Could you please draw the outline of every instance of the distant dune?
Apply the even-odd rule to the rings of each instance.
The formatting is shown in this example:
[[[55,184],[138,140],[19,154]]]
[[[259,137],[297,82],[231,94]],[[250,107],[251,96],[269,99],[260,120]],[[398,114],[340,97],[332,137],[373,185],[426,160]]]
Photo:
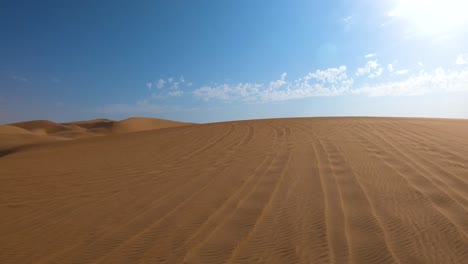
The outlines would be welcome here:
[[[191,123],[186,123],[154,118],[143,118],[135,117],[120,121],[116,121],[107,119],[98,119],[65,123],[57,123],[46,120],[38,120],[14,123],[6,125],[0,125],[0,153],[9,153],[16,148],[50,142],[82,138],[115,134],[136,132],[150,130],[188,125]]]
[[[33,145],[43,143],[48,143],[57,141],[61,140],[61,138],[45,135],[37,135],[30,131],[23,128],[12,125],[0,125],[0,157],[4,155],[12,152],[18,150],[19,147],[23,147],[29,145]]]
[[[103,119],[59,124],[48,121],[36,121],[0,126],[0,142],[6,145],[4,136],[39,138],[53,141],[7,153],[0,158],[0,263],[319,263],[467,263],[468,257],[468,121],[448,119],[385,118],[357,118],[306,118],[272,119],[190,125],[164,120],[138,118],[116,121]],[[77,138],[74,133],[87,135]]]
[[[127,133],[131,132],[151,130],[165,128],[183,126],[190,123],[185,123],[172,121],[168,120],[151,118],[130,118],[114,123],[112,127],[112,133]]]
[[[0,125],[0,135],[9,134],[32,134],[31,132],[23,128],[11,125]]]
[[[61,135],[66,137],[67,133],[78,134],[80,133],[87,134],[91,133],[98,134],[125,133],[157,129],[187,125],[188,123],[179,122],[168,120],[153,118],[147,118],[135,117],[133,118],[129,118],[121,121],[117,121],[106,119],[98,119],[64,123],[57,123],[46,120],[38,120],[15,123],[8,125],[22,128],[35,134],[42,135]]]

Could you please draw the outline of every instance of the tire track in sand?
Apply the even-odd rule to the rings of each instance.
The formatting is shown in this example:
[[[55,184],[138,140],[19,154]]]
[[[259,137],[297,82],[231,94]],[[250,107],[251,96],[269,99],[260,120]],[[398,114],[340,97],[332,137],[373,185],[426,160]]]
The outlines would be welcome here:
[[[385,228],[375,210],[371,200],[359,180],[357,176],[350,166],[343,154],[333,142],[329,141],[323,141],[322,146],[328,154],[328,158],[332,167],[332,172],[335,177],[342,199],[343,210],[347,226],[346,231],[348,235],[349,253],[350,261],[357,263],[398,263],[400,262],[389,242],[388,232]]]
[[[310,138],[303,126],[297,126],[296,122],[283,124],[288,144],[291,149],[291,157],[284,176],[278,184],[269,202],[256,222],[254,227],[246,238],[242,240],[232,253],[228,263],[325,263],[329,262],[328,255],[328,247],[326,239],[326,232],[323,202],[323,193],[318,175],[317,164],[313,149],[310,144]],[[303,144],[296,144],[302,140]]]
[[[226,261],[233,250],[242,239],[247,236],[250,231],[255,225],[255,223],[268,203],[285,170],[284,162],[289,160],[290,152],[280,145],[276,147],[277,151],[275,156],[265,168],[260,170],[260,179],[256,184],[236,205],[234,210],[228,215],[196,246],[189,251],[184,258],[183,262],[209,263],[212,262],[222,262]],[[277,136],[281,141],[285,134],[274,127]]]
[[[427,184],[422,177],[413,175],[413,170],[388,151],[388,147],[383,147],[376,142],[376,133],[363,122],[361,128],[353,132],[362,146],[378,160],[379,170],[386,175],[385,182],[379,184],[379,187],[389,186],[385,192],[388,197],[390,190],[394,190],[394,195],[389,197],[389,203],[395,203],[394,205],[385,207],[388,215],[392,221],[387,224],[391,229],[391,236],[399,242],[392,242],[396,247],[402,263],[413,262],[432,262],[439,263],[444,262],[457,263],[466,258],[461,250],[468,242],[464,234],[434,203],[435,199],[439,194],[427,191]],[[442,252],[449,252],[450,261]],[[419,248],[418,252],[408,250],[412,248]],[[377,136],[377,142],[382,141]],[[438,244],[438,249],[432,246]],[[445,243],[438,242],[445,241]]]
[[[146,230],[155,224],[150,219],[158,219],[158,223],[162,221],[169,215],[159,216],[161,208],[165,211],[170,210],[169,213],[174,212],[174,208],[170,208],[166,205],[174,203],[174,199],[180,201],[176,208],[190,202],[191,198],[201,193],[208,188],[207,187],[220,179],[216,179],[216,174],[214,170],[211,174],[201,173],[196,173],[197,176],[178,185],[175,191],[170,192],[151,202],[148,209],[134,216],[111,233],[107,233],[103,236],[88,242],[83,243],[76,245],[68,250],[72,250],[80,245],[85,246],[84,252],[80,248],[80,254],[84,254],[88,256],[88,260],[90,261],[99,257],[94,253],[96,248],[100,248],[101,252],[103,248],[115,248],[126,241],[131,235],[129,232],[133,232],[136,230]],[[229,155],[221,155],[222,158],[217,160],[213,166],[223,170],[229,169],[229,165],[218,167],[226,162],[230,163],[234,160],[230,158],[234,152],[226,151],[222,152]],[[186,191],[181,191],[185,188],[194,189],[194,184],[202,183],[203,177],[201,176],[211,176],[210,180],[206,182],[204,186],[194,190],[199,190],[189,195]],[[183,198],[186,200],[180,200],[184,194],[187,194],[189,198]],[[235,141],[233,141],[231,147],[235,146]],[[165,201],[169,199],[172,202]],[[220,172],[222,176],[224,173]]]
[[[412,142],[412,146],[419,146],[418,153],[412,148],[403,144],[401,144],[407,151],[416,154],[414,156],[419,159],[428,167],[437,171],[438,174],[443,174],[447,180],[451,182],[453,188],[459,188],[463,191],[468,188],[468,179],[464,179],[461,175],[468,175],[468,168],[457,162],[457,160],[468,164],[468,160],[463,160],[462,157],[455,154],[439,145],[435,145],[433,139],[430,139],[429,135],[421,135],[416,133],[411,130],[405,129],[403,132],[401,128],[396,128],[390,124],[383,124],[384,128],[388,131],[394,131],[393,135],[405,141]],[[459,174],[449,171],[441,165],[455,165],[460,175]],[[431,156],[432,161],[430,161],[422,156]],[[378,131],[382,132],[383,128]],[[443,160],[440,159],[442,156]]]
[[[325,196],[326,219],[330,259],[332,263],[343,263],[349,261],[349,251],[348,240],[346,232],[344,211],[343,210],[342,198],[335,178],[333,174],[332,165],[329,160],[328,154],[324,148],[320,139],[318,139],[318,143],[313,145],[318,159],[320,176],[322,180],[323,188]]]
[[[380,142],[387,146],[389,150],[393,150],[392,157],[401,161],[398,162],[399,166],[403,166],[407,169],[411,170],[417,173],[420,177],[407,177],[410,179],[414,179],[414,182],[417,183],[421,190],[426,191],[431,194],[427,196],[441,213],[467,237],[468,225],[465,217],[459,217],[462,216],[468,216],[468,212],[465,207],[461,204],[435,182],[433,174],[432,177],[426,176],[429,172],[424,170],[414,159],[399,149],[396,145],[392,144],[389,140],[379,134],[379,130],[368,126],[371,130],[377,132],[373,135],[378,138]],[[408,172],[407,176],[413,175]]]

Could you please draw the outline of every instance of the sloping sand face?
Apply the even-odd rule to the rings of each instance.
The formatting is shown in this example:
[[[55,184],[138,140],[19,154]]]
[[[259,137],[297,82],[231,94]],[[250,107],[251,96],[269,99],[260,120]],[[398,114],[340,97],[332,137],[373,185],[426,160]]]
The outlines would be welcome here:
[[[0,125],[0,157],[18,151],[19,149],[57,141],[72,140],[76,139],[110,135],[160,129],[164,128],[186,126],[192,124],[161,119],[135,117],[119,121],[115,121],[107,119],[100,119],[81,121],[66,123],[57,123],[46,120],[38,120],[15,123],[7,125]]]
[[[188,125],[191,123],[189,123],[153,118],[134,117],[119,121],[117,121],[106,119],[98,119],[64,123],[57,123],[46,120],[38,120],[15,123],[7,125],[0,125],[0,134],[3,134],[2,131],[11,131],[13,127],[38,135],[43,135],[56,136],[71,139],[101,135],[107,135],[117,133],[126,133],[150,130]]]
[[[0,263],[325,263],[465,263],[468,259],[468,144],[467,121],[449,120],[370,118],[305,118],[244,121],[189,126],[81,139],[44,145],[0,157]]]

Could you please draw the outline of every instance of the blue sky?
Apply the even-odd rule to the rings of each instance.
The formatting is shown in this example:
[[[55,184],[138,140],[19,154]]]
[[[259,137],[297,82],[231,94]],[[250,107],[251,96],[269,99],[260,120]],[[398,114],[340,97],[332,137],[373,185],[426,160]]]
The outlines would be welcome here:
[[[0,123],[37,119],[47,119],[59,122],[103,117],[118,119],[134,116],[146,116],[196,122],[208,122],[243,119],[302,116],[412,116],[468,118],[468,2],[461,0],[413,0],[271,1],[1,1],[0,10]]]

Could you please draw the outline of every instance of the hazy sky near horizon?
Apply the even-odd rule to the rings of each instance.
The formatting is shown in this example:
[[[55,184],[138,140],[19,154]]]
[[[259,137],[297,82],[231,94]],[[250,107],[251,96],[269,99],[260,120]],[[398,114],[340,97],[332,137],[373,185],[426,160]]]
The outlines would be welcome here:
[[[23,1],[13,0],[0,2],[0,123],[37,119],[47,119],[59,122],[103,117],[117,119],[135,116],[145,116],[196,122],[295,116],[412,116],[468,118],[468,2],[463,0],[417,0],[265,1],[261,0],[219,1],[200,0],[196,1]]]

